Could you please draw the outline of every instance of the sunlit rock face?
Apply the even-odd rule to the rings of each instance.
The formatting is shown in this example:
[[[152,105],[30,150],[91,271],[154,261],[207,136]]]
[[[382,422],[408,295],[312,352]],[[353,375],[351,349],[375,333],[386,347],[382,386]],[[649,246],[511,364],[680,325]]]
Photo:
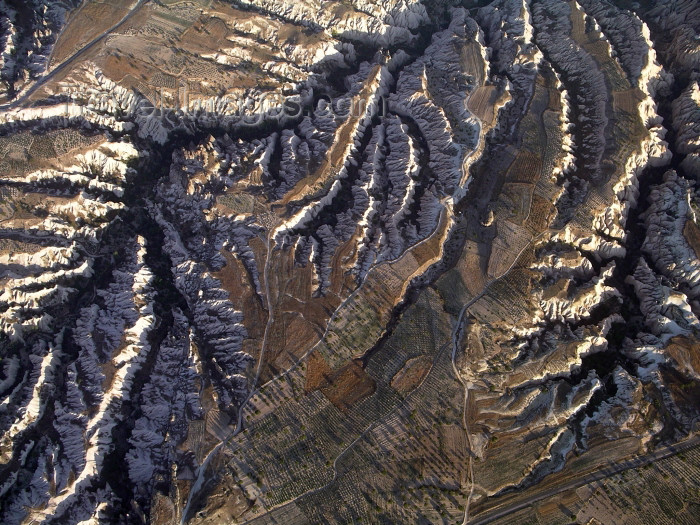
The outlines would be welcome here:
[[[700,168],[699,7],[690,0],[659,2],[516,0],[465,2],[446,0],[67,2],[0,1],[0,523],[290,523],[484,523],[544,487],[565,486],[624,458],[641,457],[692,435],[698,427],[700,304],[700,223],[696,183]],[[566,513],[548,498],[517,509],[516,521],[564,522],[584,513],[586,487],[576,492]],[[663,522],[692,522],[685,506],[656,508]],[[629,506],[618,511],[631,524],[645,514]],[[690,452],[687,472],[696,477],[698,466]]]

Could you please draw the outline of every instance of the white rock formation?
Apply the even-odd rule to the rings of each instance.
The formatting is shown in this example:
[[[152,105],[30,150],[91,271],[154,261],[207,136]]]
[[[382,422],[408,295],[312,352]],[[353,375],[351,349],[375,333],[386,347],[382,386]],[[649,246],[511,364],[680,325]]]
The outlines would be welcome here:
[[[533,24],[538,30],[536,40],[537,45],[547,53],[554,68],[568,85],[578,86],[575,92],[570,92],[571,102],[576,105],[579,112],[577,127],[584,138],[577,146],[577,154],[587,175],[595,179],[600,177],[600,164],[605,144],[604,130],[608,122],[606,114],[607,89],[604,76],[591,55],[573,41],[571,35],[572,27],[570,18],[571,10],[569,4],[551,0],[535,3],[532,9]]]
[[[673,103],[673,127],[676,133],[676,144],[677,152],[686,156],[680,164],[686,175],[700,179],[700,135],[700,86],[697,79],[689,85]]]
[[[695,252],[684,237],[684,228],[687,221],[696,220],[691,210],[690,197],[690,184],[673,171],[669,171],[664,176],[664,182],[652,188],[648,199],[650,203],[643,216],[647,230],[646,236],[642,249],[653,260],[656,270],[670,279],[675,288],[682,286],[688,287],[687,296],[694,301],[700,294],[700,263]]]
[[[159,476],[166,478],[170,475],[170,470],[178,455],[177,446],[187,437],[188,421],[202,418],[203,414],[197,386],[200,380],[197,369],[197,358],[192,349],[187,318],[180,312],[175,310],[173,330],[161,344],[147,384],[143,388],[140,395],[142,400],[140,411],[143,415],[136,421],[129,441],[132,447],[126,455],[130,479],[137,485],[152,485]]]
[[[389,3],[389,10],[384,3],[364,0],[353,2],[355,9],[342,5],[324,9],[320,0],[291,1],[287,0],[278,1],[270,0],[242,0],[242,3],[256,7],[268,13],[305,26],[325,29],[335,35],[373,45],[387,46],[393,44],[405,44],[411,42],[416,37],[409,31],[427,20],[427,14],[424,6],[417,0],[405,0]]]
[[[700,322],[696,317],[691,308],[685,295],[662,284],[659,279],[651,270],[643,259],[641,259],[633,275],[627,276],[627,282],[633,286],[640,303],[640,308],[644,316],[647,329],[664,343],[676,335],[686,335],[700,331]]]

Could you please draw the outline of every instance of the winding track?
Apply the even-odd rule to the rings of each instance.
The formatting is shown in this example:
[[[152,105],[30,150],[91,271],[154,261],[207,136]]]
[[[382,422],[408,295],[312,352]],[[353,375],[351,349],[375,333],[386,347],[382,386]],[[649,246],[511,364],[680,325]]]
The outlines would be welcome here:
[[[541,490],[523,499],[501,504],[485,512],[472,521],[470,525],[482,525],[493,522],[525,508],[537,502],[584,485],[596,482],[611,476],[631,469],[640,467],[669,457],[700,445],[700,435],[695,435],[683,441],[660,449],[650,454],[602,467],[582,477],[578,477],[566,483],[547,489]]]
[[[259,390],[257,386],[264,361],[264,355],[269,331],[271,326],[274,321],[274,309],[272,303],[269,282],[269,270],[271,257],[272,241],[275,232],[273,229],[268,235],[266,256],[263,275],[264,277],[266,293],[266,301],[268,309],[268,318],[265,329],[256,371],[256,374],[249,393],[239,406],[238,410],[236,427],[227,438],[214,447],[207,455],[197,470],[197,477],[195,482],[189,492],[186,504],[181,515],[180,523],[184,525],[194,499],[199,493],[204,482],[204,475],[209,463],[224,446],[228,445],[233,438],[241,432],[242,428],[242,418],[244,409],[250,400]]]
[[[19,107],[40,88],[44,86],[49,81],[53,79],[56,74],[66,71],[72,64],[75,60],[79,58],[101,41],[105,37],[116,30],[135,15],[141,7],[152,0],[139,0],[121,20],[88,43],[63,62],[39,79],[21,95],[14,100],[6,104],[0,105],[0,111],[7,111]]]
[[[487,283],[481,292],[464,305],[457,320],[453,334],[452,366],[457,378],[465,388],[463,419],[463,424],[465,429],[470,458],[469,466],[471,481],[471,486],[467,501],[465,505],[465,511],[462,525],[467,525],[469,518],[469,506],[474,489],[473,470],[473,454],[471,448],[470,434],[466,415],[468,407],[469,388],[472,384],[464,380],[456,365],[457,344],[461,335],[461,329],[464,317],[469,308],[487,294],[491,286],[505,277],[511,272],[518,262],[523,253],[538,241],[547,231],[545,230],[530,240],[518,253],[511,264],[500,276],[496,277]]]

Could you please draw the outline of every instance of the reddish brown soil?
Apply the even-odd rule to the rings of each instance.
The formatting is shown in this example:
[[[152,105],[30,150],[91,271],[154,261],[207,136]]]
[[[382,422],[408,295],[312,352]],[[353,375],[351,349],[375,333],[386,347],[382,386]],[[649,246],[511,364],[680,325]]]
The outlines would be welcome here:
[[[671,339],[666,349],[667,353],[675,360],[681,370],[685,370],[690,374],[700,374],[700,344],[695,340],[682,336],[678,336]]]
[[[332,371],[322,356],[316,352],[309,356],[305,390],[309,392],[319,389],[326,397],[332,403],[341,411],[346,412],[355,404],[372,395],[376,389],[376,384],[355,359],[336,371]]]
[[[510,182],[531,183],[535,183],[539,178],[541,170],[541,161],[539,157],[533,153],[525,151],[521,151],[518,155],[508,171],[508,178]]]
[[[113,0],[109,2],[101,2],[87,3],[70,18],[66,27],[57,40],[52,56],[50,67],[54,67],[62,62],[86,44],[116,24],[127,12],[133,0]]]
[[[332,373],[330,367],[320,353],[316,352],[312,352],[307,361],[308,368],[307,369],[305,391],[309,393],[319,389],[325,384],[329,383]]]
[[[408,393],[420,384],[430,370],[432,362],[429,358],[424,356],[409,360],[399,372],[394,377],[391,382],[391,386],[401,393]]]

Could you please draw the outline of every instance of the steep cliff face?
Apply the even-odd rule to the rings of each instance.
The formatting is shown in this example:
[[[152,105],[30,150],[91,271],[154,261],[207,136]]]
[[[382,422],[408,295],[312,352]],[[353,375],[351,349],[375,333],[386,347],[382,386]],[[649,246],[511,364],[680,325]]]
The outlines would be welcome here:
[[[525,498],[545,480],[562,486],[611,462],[690,436],[698,426],[700,303],[700,230],[695,182],[699,166],[698,7],[690,0],[647,6],[612,1],[504,0],[481,2],[395,0],[84,3],[0,1],[0,521],[54,523],[452,523],[487,517],[517,492]]]

